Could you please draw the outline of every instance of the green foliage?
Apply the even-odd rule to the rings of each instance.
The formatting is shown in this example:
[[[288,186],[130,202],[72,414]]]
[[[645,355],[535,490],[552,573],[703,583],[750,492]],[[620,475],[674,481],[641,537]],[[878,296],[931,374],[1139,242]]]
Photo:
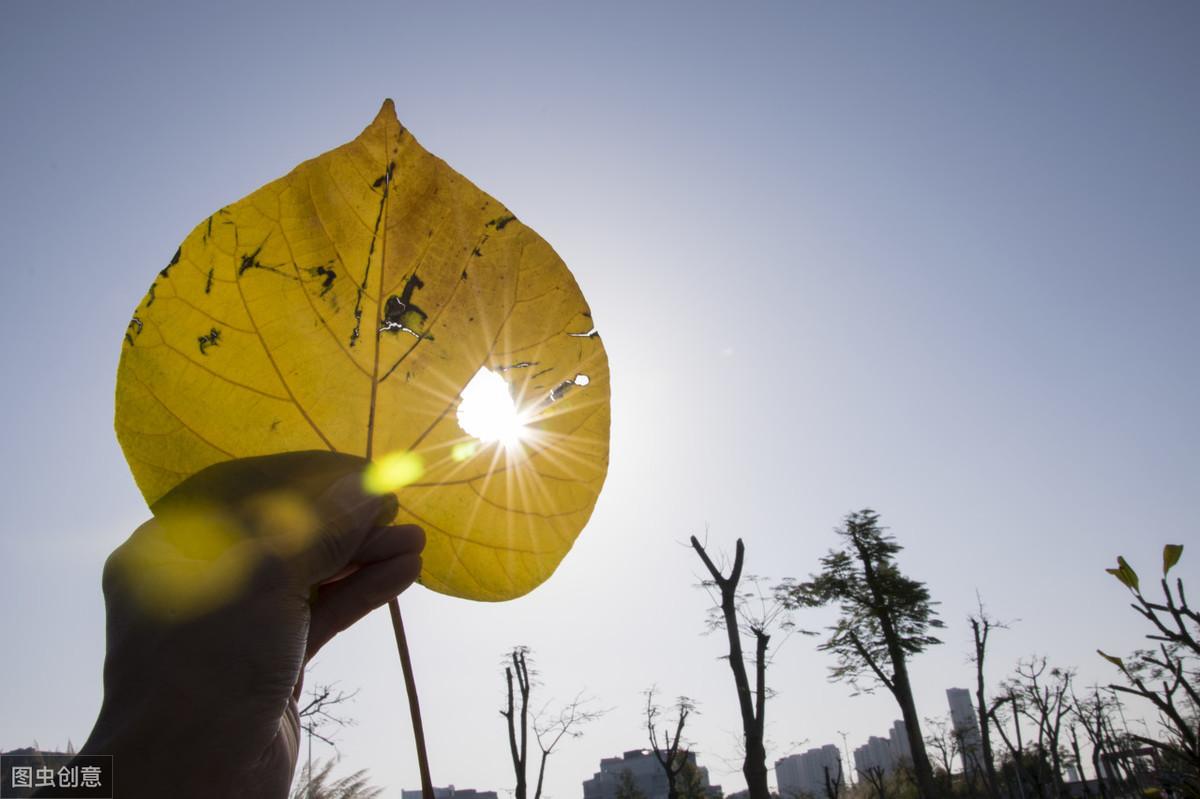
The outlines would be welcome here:
[[[867,693],[873,685],[862,687],[858,684],[864,677],[873,678],[893,690],[892,677],[883,670],[890,661],[889,638],[906,658],[942,641],[929,633],[930,628],[941,628],[945,625],[937,616],[926,585],[901,574],[895,559],[902,547],[880,527],[878,514],[868,508],[846,516],[842,527],[836,530],[848,547],[831,551],[820,560],[821,571],[805,582],[781,584],[776,590],[788,608],[817,607],[836,604],[841,612],[840,620],[830,629],[831,635],[818,649],[835,653],[839,661],[830,674],[835,680],[844,680]]]
[[[646,799],[645,795],[639,790],[630,770],[626,769],[621,771],[615,793],[615,799]]]
[[[1162,598],[1148,598],[1141,592],[1136,574],[1123,558],[1118,557],[1118,568],[1106,570],[1129,588],[1134,597],[1133,609],[1149,623],[1153,630],[1145,636],[1153,643],[1153,648],[1137,650],[1124,659],[1097,651],[1120,671],[1127,685],[1109,685],[1115,691],[1138,697],[1152,705],[1157,712],[1166,740],[1136,735],[1130,736],[1141,745],[1151,747],[1169,764],[1177,788],[1186,796],[1200,797],[1200,613],[1189,605],[1182,579],[1177,577],[1173,586],[1167,579],[1168,572],[1181,558],[1183,546],[1167,544],[1162,553],[1163,577],[1160,582]]]
[[[1171,569],[1179,560],[1183,551],[1183,545],[1168,544],[1164,546],[1163,555],[1163,576],[1166,577]]]
[[[1139,579],[1137,573],[1129,565],[1122,556],[1117,557],[1118,564],[1117,568],[1106,569],[1106,572],[1113,575],[1128,588],[1135,592],[1139,591]],[[1164,565],[1166,561],[1166,555],[1164,552]]]
[[[336,780],[330,775],[338,759],[332,759],[324,762],[309,776],[306,769],[300,772],[291,790],[291,799],[375,799],[383,794],[383,789],[370,783],[367,770],[363,769]]]
[[[708,789],[704,784],[700,770],[694,758],[686,756],[677,781],[677,791],[679,799],[708,799],[711,795]]]

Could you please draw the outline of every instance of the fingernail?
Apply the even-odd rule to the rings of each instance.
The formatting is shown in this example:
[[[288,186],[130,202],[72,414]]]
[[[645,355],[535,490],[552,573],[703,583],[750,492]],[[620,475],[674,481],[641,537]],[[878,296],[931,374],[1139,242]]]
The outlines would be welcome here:
[[[390,525],[395,519],[399,511],[399,505],[398,498],[393,494],[388,494],[381,497],[382,506],[377,517],[375,522],[376,526],[383,526]]]

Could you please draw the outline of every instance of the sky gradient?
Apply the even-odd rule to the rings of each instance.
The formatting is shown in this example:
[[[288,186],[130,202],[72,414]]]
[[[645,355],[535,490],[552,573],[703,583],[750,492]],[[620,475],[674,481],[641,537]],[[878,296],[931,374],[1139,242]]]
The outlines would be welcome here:
[[[843,514],[870,505],[906,548],[899,562],[940,600],[946,643],[911,664],[922,716],[945,714],[944,688],[971,684],[965,617],[980,594],[994,615],[1015,622],[994,640],[993,680],[1033,652],[1079,670],[1082,684],[1116,676],[1093,650],[1130,651],[1143,633],[1118,584],[1102,571],[1121,554],[1151,573],[1164,543],[1195,541],[1194,502],[1200,488],[1200,334],[1200,85],[1200,10],[1188,4],[511,3],[71,3],[0,3],[0,175],[3,236],[4,500],[0,517],[0,602],[6,610],[0,673],[0,749],[83,741],[99,708],[104,626],[99,577],[104,558],[147,514],[112,433],[113,382],[129,311],[190,229],[214,210],[358,134],[388,96],[413,136],[545,236],[575,273],[608,349],[614,393],[610,476],[591,522],[554,577],[528,597],[495,606],[450,599],[416,587],[402,597],[424,709],[435,783],[500,790],[510,787],[499,659],[515,643],[533,647],[547,699],[586,690],[612,711],[550,761],[547,795],[573,799],[602,758],[644,745],[640,690],[694,696],[701,711],[687,731],[716,782],[738,790],[736,701],[719,637],[702,635],[707,603],[687,537],[696,533],[727,553],[742,536],[750,572],[777,578],[811,573]],[[418,784],[400,675],[386,612],[377,612],[328,647],[310,678],[362,689],[341,742],[346,768],[368,768],[390,797]],[[900,713],[887,696],[859,697],[825,679],[830,662],[809,638],[791,637],[769,670],[769,762],[794,750],[882,733]],[[1198,556],[1188,548],[1180,569],[1195,582]],[[819,628],[829,617],[809,612],[796,621]]]

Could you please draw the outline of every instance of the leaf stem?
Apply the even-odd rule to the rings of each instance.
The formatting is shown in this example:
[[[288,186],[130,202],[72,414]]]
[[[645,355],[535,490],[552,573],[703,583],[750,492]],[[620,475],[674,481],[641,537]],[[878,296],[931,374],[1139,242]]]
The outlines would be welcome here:
[[[403,672],[410,710],[422,787],[423,799],[434,799],[434,792],[429,768],[419,702],[406,636],[397,598],[392,598],[388,604]]]

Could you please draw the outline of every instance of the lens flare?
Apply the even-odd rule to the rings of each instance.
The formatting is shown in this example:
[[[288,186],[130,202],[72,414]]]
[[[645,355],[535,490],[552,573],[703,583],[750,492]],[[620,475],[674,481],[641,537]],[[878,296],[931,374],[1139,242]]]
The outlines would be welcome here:
[[[423,459],[417,452],[399,451],[386,454],[369,464],[363,475],[363,485],[366,492],[381,495],[394,492],[420,478],[425,472]]]

